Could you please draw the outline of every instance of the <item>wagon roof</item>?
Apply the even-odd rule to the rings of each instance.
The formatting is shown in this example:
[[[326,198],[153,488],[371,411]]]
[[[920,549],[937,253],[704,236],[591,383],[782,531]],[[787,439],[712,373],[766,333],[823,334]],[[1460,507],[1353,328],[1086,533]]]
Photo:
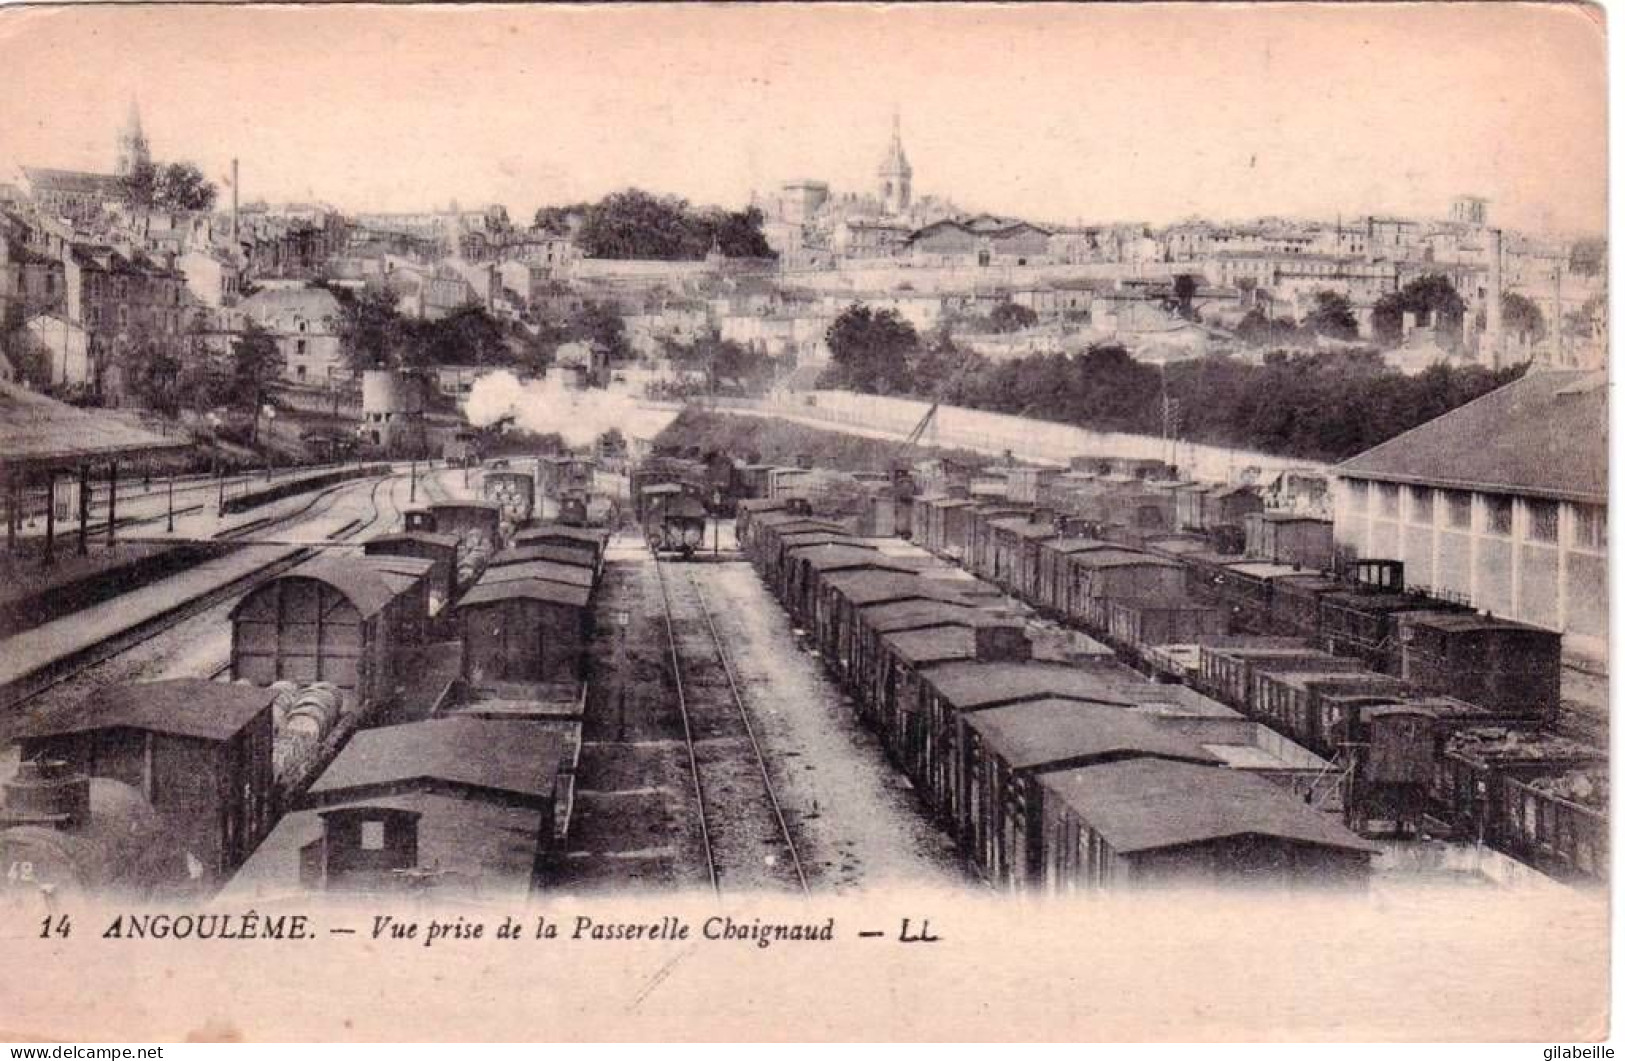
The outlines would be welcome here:
[[[969,625],[940,625],[922,629],[900,630],[883,633],[880,638],[895,655],[914,666],[922,666],[950,661],[974,659],[976,655],[975,632]]]
[[[1135,566],[1151,566],[1178,569],[1180,565],[1166,558],[1133,549],[1111,549],[1090,551],[1073,555],[1071,562],[1077,567],[1096,568]]]
[[[1046,697],[1071,698],[1125,706],[1134,702],[1129,686],[1150,687],[1144,678],[1122,668],[1072,665],[1033,661],[989,663],[966,662],[948,664],[928,672],[924,679],[957,709],[970,710],[1028,699]]]
[[[1121,548],[1119,544],[1093,538],[1067,538],[1052,540],[1044,543],[1041,548],[1068,555],[1101,550],[1115,550]]]
[[[778,534],[777,539],[782,548],[789,550],[805,546],[837,543],[848,544],[855,548],[861,548],[871,551],[877,551],[876,546],[844,530],[814,529]]]
[[[1200,539],[1177,536],[1157,536],[1145,539],[1147,547],[1170,553],[1194,555],[1199,554],[1211,554],[1208,543]]]
[[[455,535],[417,530],[409,530],[390,533],[376,536],[368,540],[364,545],[369,547],[375,544],[412,542],[426,544],[441,548],[455,548],[460,540]]]
[[[863,609],[860,621],[866,628],[880,633],[945,625],[973,625],[981,611],[973,606],[947,600],[936,599],[932,600],[908,600],[883,603]]]
[[[789,555],[798,560],[805,562],[815,570],[826,571],[860,567],[899,572],[908,572],[916,569],[908,560],[884,556],[872,549],[837,543],[806,545],[790,549]]]
[[[103,687],[81,700],[64,704],[38,718],[25,721],[16,736],[20,738],[51,736],[116,728],[131,728],[210,740],[228,740],[269,706],[278,694],[275,690],[248,685],[188,678],[151,682],[127,683]]]
[[[589,569],[596,568],[597,554],[591,543],[574,542],[566,545],[552,544],[529,544],[504,549],[492,555],[488,563],[489,567],[496,567],[538,561],[549,561]]]
[[[364,619],[375,615],[419,580],[432,568],[432,561],[413,558],[375,555],[371,556],[321,556],[303,563],[245,595],[232,610],[231,617],[236,618],[253,598],[270,586],[281,580],[306,579],[326,584],[346,599]],[[402,573],[400,565],[404,560],[423,565],[416,575]],[[388,566],[380,566],[379,561],[391,561]]]
[[[465,718],[427,720],[358,731],[308,791],[315,802],[354,790],[396,785],[404,781],[417,781],[428,787],[436,781],[520,796],[528,801],[551,797],[557,776],[570,752],[568,730],[540,722],[515,722]]]
[[[590,543],[602,547],[609,539],[609,532],[604,529],[576,527],[553,523],[543,523],[518,531],[514,536],[514,543],[518,545],[533,541],[543,541],[550,537],[554,537]]]
[[[993,752],[1013,769],[1020,770],[1051,764],[1083,765],[1085,761],[1144,756],[1152,756],[1198,763],[1218,763],[1222,761],[1195,741],[1144,716],[1119,707],[1057,699],[1044,699],[982,711],[968,717],[968,724],[980,734]]]
[[[1132,853],[1239,836],[1269,836],[1312,845],[1373,854],[1379,849],[1335,822],[1331,817],[1297,800],[1269,781],[1237,770],[1152,758],[1142,758],[1077,768],[1045,775],[1041,782],[1051,795],[1072,809],[1118,853]]]
[[[436,502],[429,506],[430,511],[465,509],[472,509],[500,513],[502,507],[494,502],[469,499],[459,499]]]
[[[587,587],[531,578],[491,582],[483,580],[468,591],[458,602],[458,609],[508,600],[533,600],[581,608],[587,607],[591,598],[591,590]]]
[[[488,568],[480,580],[480,584],[494,584],[526,579],[562,583],[567,585],[591,587],[597,581],[593,569],[578,565],[552,562],[541,560],[525,560]]]
[[[1321,600],[1326,603],[1365,611],[1448,610],[1439,600],[1411,594],[1391,592],[1379,592],[1357,589],[1328,592]]]
[[[1267,665],[1262,673],[1266,679],[1297,689],[1324,689],[1329,692],[1349,695],[1406,690],[1414,687],[1398,678],[1368,670],[1332,671],[1279,670]]]
[[[1316,578],[1322,578],[1318,573],[1290,565],[1263,561],[1247,561],[1225,565],[1230,570],[1253,578],[1270,579],[1294,575]]]
[[[1425,626],[1449,632],[1470,632],[1513,631],[1555,638],[1562,636],[1557,633],[1522,623],[1472,612],[1450,612],[1430,610],[1408,614],[1401,617],[1400,622],[1407,626]]]
[[[821,579],[821,583],[840,595],[849,603],[855,606],[919,599],[958,602],[964,598],[964,591],[951,580],[935,578],[912,572],[857,569],[830,572]]]

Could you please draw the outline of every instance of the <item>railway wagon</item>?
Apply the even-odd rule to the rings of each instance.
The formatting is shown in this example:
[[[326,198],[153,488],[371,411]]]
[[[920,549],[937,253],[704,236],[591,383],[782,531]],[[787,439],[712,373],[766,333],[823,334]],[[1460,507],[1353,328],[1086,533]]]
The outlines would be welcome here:
[[[829,619],[828,606],[820,602],[819,589],[823,576],[842,571],[859,570],[905,574],[919,570],[919,564],[902,558],[886,556],[877,549],[853,542],[819,542],[797,545],[787,550],[785,557],[781,600],[797,625],[814,628]]]
[[[585,681],[586,656],[592,627],[591,586],[534,577],[504,577],[499,569],[492,569],[464,595],[457,608],[463,636],[463,679],[476,687],[495,682],[518,682],[549,685]],[[515,565],[504,570],[519,571],[535,565]]]
[[[1035,595],[1038,585],[1039,552],[1043,544],[1058,537],[1060,533],[1053,516],[1048,510],[1034,510],[1023,516],[992,520],[993,546],[993,582],[1015,595],[1030,600]]]
[[[969,521],[969,538],[966,567],[976,576],[997,585],[996,541],[998,524],[1013,518],[1026,522],[1030,508],[999,502],[979,504],[972,509]]]
[[[1332,570],[1334,554],[1332,522],[1328,520],[1290,512],[1254,512],[1246,517],[1245,525],[1247,557],[1316,570]]]
[[[788,513],[773,513],[759,519],[755,526],[750,553],[752,562],[767,585],[776,593],[781,583],[780,571],[785,540],[804,534],[827,535],[833,540],[853,540],[843,527],[833,521],[804,517]]]
[[[494,555],[489,566],[493,568],[536,562],[545,562],[579,568],[591,574],[595,580],[601,574],[602,566],[595,549],[588,543],[579,543],[569,546],[546,544],[527,544],[506,549]]]
[[[699,498],[687,494],[672,498],[660,507],[659,516],[650,516],[644,525],[645,538],[652,550],[658,553],[678,554],[685,558],[690,557],[704,545],[708,523],[707,508]]]
[[[1200,691],[1238,710],[1246,710],[1249,670],[1249,664],[1258,660],[1270,661],[1310,655],[1324,655],[1302,640],[1294,638],[1251,635],[1233,636],[1205,641],[1198,645],[1198,662],[1193,681]]]
[[[243,596],[229,615],[232,624],[231,677],[265,687],[276,681],[330,682],[343,693],[347,708],[354,713],[394,698],[401,680],[402,659],[421,645],[428,621],[428,597],[431,562],[407,556],[317,557],[263,583]]]
[[[1079,554],[1100,550],[1109,550],[1117,548],[1114,544],[1093,538],[1069,536],[1039,542],[1037,580],[1030,603],[1056,616],[1063,617],[1071,615],[1073,606],[1073,584],[1071,558]]]
[[[1197,528],[1205,531],[1223,527],[1244,528],[1248,519],[1252,516],[1263,512],[1264,502],[1256,487],[1248,485],[1228,485],[1204,491],[1195,496],[1199,510]]]
[[[115,898],[140,900],[167,897],[187,882],[189,875],[184,853],[151,803],[131,784],[99,777],[61,760],[22,759],[4,785],[0,817],[0,896],[21,913],[52,914],[62,901]]]
[[[406,512],[404,525],[408,531],[426,531],[456,536],[459,543],[458,566],[458,585],[465,588],[478,577],[490,555],[503,546],[502,528],[503,516],[500,506],[485,501],[469,500],[436,502],[425,510]]]
[[[1192,602],[1181,594],[1160,595],[1153,594],[1145,596],[1109,597],[1105,602],[1106,625],[1102,633],[1105,640],[1124,649],[1136,659],[1143,659],[1147,650],[1164,645],[1195,642],[1199,639],[1228,633],[1226,617],[1221,609]]]
[[[454,599],[457,591],[458,540],[454,535],[408,530],[376,536],[363,544],[363,553],[369,556],[403,556],[429,561],[431,565],[429,573],[429,615],[437,615],[446,604]]]
[[[1550,719],[1558,710],[1561,686],[1561,634],[1523,624],[1472,613],[1411,612],[1398,615],[1398,674],[1422,688],[1451,695],[1490,708],[1520,714],[1534,713]]]
[[[1045,890],[1054,893],[1169,887],[1208,888],[1216,886],[1321,888],[1333,883],[1360,889],[1368,881],[1377,847],[1263,779],[1238,771],[1157,758],[1139,758],[1043,774],[1043,874]]]
[[[481,494],[484,501],[497,505],[500,510],[505,539],[517,528],[525,526],[538,514],[536,499],[536,484],[534,476],[527,471],[516,469],[487,469],[482,475]]]
[[[1218,604],[1229,612],[1233,625],[1238,629],[1263,634],[1304,635],[1313,636],[1315,628],[1312,621],[1306,633],[1296,623],[1296,615],[1289,613],[1281,603],[1283,588],[1298,582],[1330,585],[1322,575],[1286,565],[1265,561],[1242,561],[1224,565],[1225,576],[1212,587]]]
[[[1354,589],[1326,593],[1320,596],[1317,638],[1327,651],[1361,658],[1373,669],[1396,675],[1401,671],[1399,618],[1406,613],[1433,612],[1465,613],[1465,607],[1410,593],[1396,593]]]
[[[1222,761],[1193,740],[1118,706],[1056,699],[1042,699],[976,712],[967,718],[964,810],[954,830],[979,873],[994,885],[1020,892],[1039,885],[1042,871],[1043,774],[1129,758],[1152,757],[1221,768]]]
[[[1178,564],[1145,552],[1107,549],[1074,553],[1068,559],[1070,617],[1092,631],[1105,631],[1109,625],[1107,606],[1111,599],[1141,597],[1177,597],[1183,593],[1185,574]]]
[[[941,527],[938,554],[947,559],[961,563],[974,572],[972,552],[972,520],[978,509],[978,502],[963,498],[941,503],[938,507],[941,515]]]
[[[862,610],[862,625],[854,638],[855,650],[848,671],[859,718],[876,731],[883,729],[882,720],[897,720],[902,702],[913,702],[918,692],[909,684],[915,670],[886,638],[893,634],[934,632],[956,627],[969,631],[985,616],[983,610],[966,604],[945,600],[909,600],[871,606]]]
[[[820,651],[828,658],[837,659],[839,667],[861,682],[867,675],[867,661],[872,654],[872,634],[878,628],[872,625],[876,610],[892,605],[943,603],[969,608],[973,606],[957,583],[922,573],[858,571],[830,571],[820,578],[820,614],[826,617],[826,626],[818,632]]]
[[[79,700],[25,722],[16,736],[22,761],[61,764],[46,771],[59,779],[78,775],[86,780],[64,785],[84,798],[94,778],[129,785],[156,812],[166,836],[194,861],[200,878],[215,883],[236,868],[269,829],[274,815],[272,760],[274,690],[195,678],[108,685]]]
[[[516,532],[512,541],[512,547],[548,546],[589,551],[597,563],[601,564],[610,536],[608,529],[571,527],[553,523],[540,523]]]
[[[1439,814],[1451,816],[1460,833],[1486,842],[1550,874],[1606,880],[1606,787],[1599,783],[1606,775],[1606,754],[1601,748],[1538,729],[1503,725],[1461,728],[1450,734],[1437,764],[1432,796]]]
[[[709,473],[704,462],[694,459],[661,455],[650,457],[634,468],[629,478],[630,496],[633,500],[635,517],[640,525],[646,525],[647,515],[644,509],[645,492],[649,487],[671,484],[683,487],[703,501],[710,495]]]

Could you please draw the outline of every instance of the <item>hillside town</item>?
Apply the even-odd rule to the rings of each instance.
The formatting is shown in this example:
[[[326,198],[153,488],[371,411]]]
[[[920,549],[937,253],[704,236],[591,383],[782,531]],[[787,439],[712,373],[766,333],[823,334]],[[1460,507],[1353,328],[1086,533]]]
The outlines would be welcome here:
[[[1465,193],[1430,217],[1193,219],[1161,226],[1122,220],[1080,223],[972,212],[953,203],[947,176],[914,172],[900,114],[876,134],[873,185],[841,189],[815,178],[792,178],[760,191],[739,211],[695,212],[682,202],[633,189],[593,204],[544,208],[529,225],[499,204],[393,213],[343,211],[327,204],[243,201],[254,182],[252,159],[212,182],[187,163],[157,164],[133,99],[103,173],[25,165],[0,192],[0,374],[75,403],[160,411],[206,429],[278,406],[292,413],[267,429],[295,450],[302,432],[344,443],[382,444],[361,403],[360,373],[368,367],[418,369],[430,392],[456,400],[482,375],[502,369],[538,376],[554,365],[580,381],[683,394],[682,382],[719,383],[703,364],[705,341],[746,352],[753,370],[721,375],[724,389],[811,390],[830,366],[830,327],[850,307],[865,306],[995,363],[1042,355],[1076,355],[1109,343],[1156,367],[1217,357],[1258,362],[1270,351],[1376,350],[1387,367],[1411,375],[1435,366],[1588,368],[1602,365],[1607,320],[1602,240],[1526,234],[1498,227],[1492,202]],[[444,328],[408,365],[368,337],[400,320]],[[657,227],[688,211],[682,239],[662,239]]]

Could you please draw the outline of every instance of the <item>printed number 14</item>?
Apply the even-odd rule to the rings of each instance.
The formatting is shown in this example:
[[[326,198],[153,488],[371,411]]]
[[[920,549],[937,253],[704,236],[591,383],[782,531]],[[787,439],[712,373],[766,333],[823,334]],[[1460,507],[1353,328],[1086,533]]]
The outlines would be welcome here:
[[[71,932],[71,923],[67,914],[53,916],[47,916],[42,922],[40,938],[48,938],[53,934],[60,938],[67,938]]]

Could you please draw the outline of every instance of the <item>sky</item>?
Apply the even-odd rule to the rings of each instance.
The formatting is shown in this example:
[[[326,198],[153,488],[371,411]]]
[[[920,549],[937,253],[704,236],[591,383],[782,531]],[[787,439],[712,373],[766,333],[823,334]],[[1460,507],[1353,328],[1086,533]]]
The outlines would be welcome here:
[[[0,163],[110,170],[116,134],[134,96],[156,157],[194,160],[217,181],[239,157],[243,200],[317,199],[351,211],[417,210],[502,202],[519,221],[540,205],[591,199],[627,185],[735,208],[789,178],[825,179],[838,191],[872,191],[896,108],[918,194],[946,196],[962,206],[1056,223],[1293,216],[1334,218],[1376,212],[1442,217],[1455,194],[1488,196],[1494,223],[1538,232],[1603,232],[1606,213],[1606,55],[1601,14],[1582,5],[1180,4],[1109,5],[523,7],[0,7],[0,69],[19,72],[0,96]]]

